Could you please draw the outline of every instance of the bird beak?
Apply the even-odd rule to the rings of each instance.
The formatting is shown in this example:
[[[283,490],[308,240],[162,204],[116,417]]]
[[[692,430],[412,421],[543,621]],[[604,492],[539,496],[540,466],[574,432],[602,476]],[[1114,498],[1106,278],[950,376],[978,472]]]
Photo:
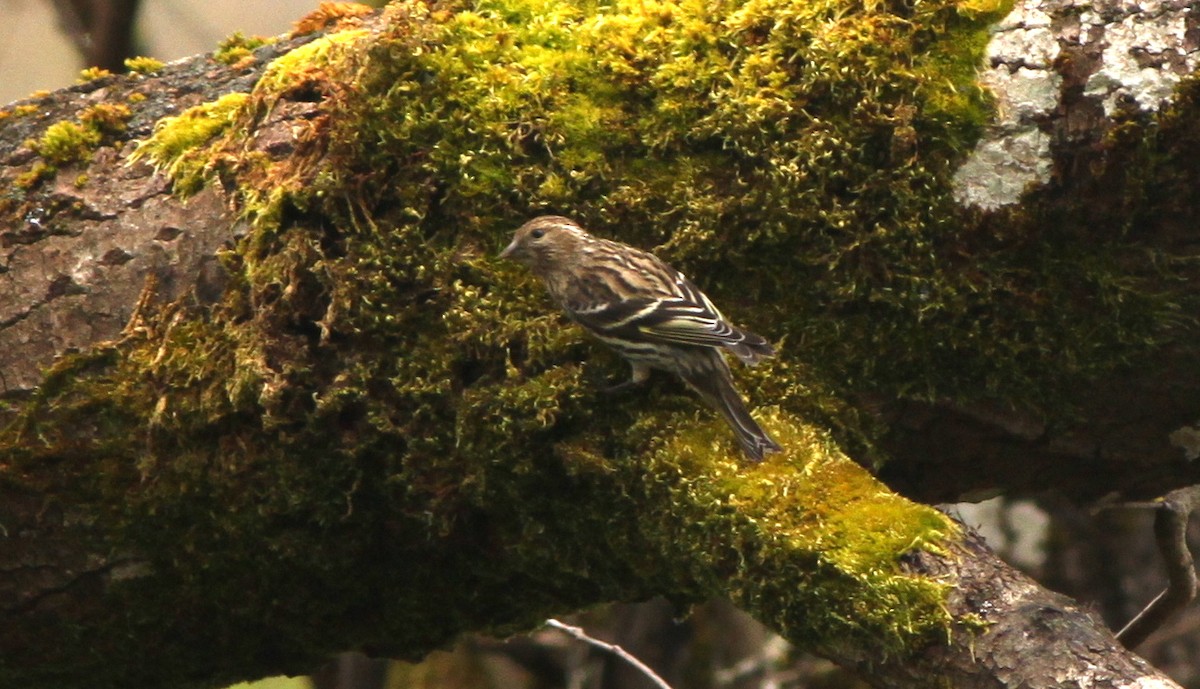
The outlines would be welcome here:
[[[517,243],[515,239],[501,252],[498,254],[498,258],[503,259],[507,259],[512,258],[514,254],[517,250]]]

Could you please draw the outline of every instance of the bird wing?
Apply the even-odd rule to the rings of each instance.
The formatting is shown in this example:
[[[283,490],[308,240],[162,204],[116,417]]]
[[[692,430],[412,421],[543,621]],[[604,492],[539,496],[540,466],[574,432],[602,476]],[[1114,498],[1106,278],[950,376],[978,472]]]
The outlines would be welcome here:
[[[685,344],[717,347],[738,345],[745,340],[746,335],[729,324],[700,290],[680,275],[679,296],[636,297],[576,306],[569,309],[574,319],[582,325],[601,334],[669,344]]]
[[[626,249],[623,253],[616,253],[621,269],[597,271],[577,284],[578,290],[561,302],[574,320],[611,343],[619,341],[726,348],[745,363],[752,365],[775,352],[764,338],[732,326],[698,287],[682,274],[648,253]]]
[[[712,309],[681,299],[664,299],[659,301],[655,308],[637,321],[636,326],[648,339],[672,343],[711,346],[726,346],[740,343],[744,337],[741,332],[734,328]]]

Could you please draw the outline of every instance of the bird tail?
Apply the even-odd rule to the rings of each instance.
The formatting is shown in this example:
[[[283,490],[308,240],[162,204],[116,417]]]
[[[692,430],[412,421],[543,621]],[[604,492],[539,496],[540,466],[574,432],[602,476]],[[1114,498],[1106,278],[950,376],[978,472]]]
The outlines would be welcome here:
[[[734,328],[734,333],[738,338],[732,338],[725,345],[728,350],[744,363],[750,366],[755,366],[765,358],[775,355],[775,348],[763,337],[751,332]]]
[[[782,451],[782,447],[765,432],[753,418],[732,381],[732,375],[724,359],[717,350],[704,351],[705,359],[704,364],[682,376],[685,382],[697,392],[709,406],[720,412],[732,429],[738,442],[746,456],[753,462],[760,462],[767,453]]]

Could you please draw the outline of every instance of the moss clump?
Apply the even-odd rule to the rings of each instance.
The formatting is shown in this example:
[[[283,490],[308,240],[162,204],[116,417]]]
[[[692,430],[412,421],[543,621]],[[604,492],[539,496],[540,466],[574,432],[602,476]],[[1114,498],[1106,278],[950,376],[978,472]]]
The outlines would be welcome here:
[[[361,3],[349,2],[327,2],[320,2],[319,7],[296,22],[290,35],[295,37],[327,29],[344,22],[350,21],[370,15],[375,12],[375,8]]]
[[[11,109],[0,110],[0,122],[12,117],[23,117],[37,112],[38,108],[35,104],[24,104],[15,106]]]
[[[674,503],[694,510],[675,515],[680,523],[664,527],[689,533],[677,539],[688,551],[677,553],[681,561],[709,560],[699,570],[712,572],[714,588],[725,586],[734,600],[795,643],[805,646],[829,647],[872,640],[884,655],[900,654],[931,635],[943,635],[952,621],[943,604],[948,585],[905,574],[897,564],[905,552],[933,548],[958,533],[957,527],[938,511],[910,502],[891,493],[842,454],[828,436],[774,409],[762,410],[764,425],[787,448],[786,457],[749,472],[728,460],[734,452],[720,423],[697,425],[672,437],[654,452],[655,461],[680,467],[682,475],[706,477],[680,485]],[[712,528],[718,533],[736,533],[740,543],[734,561],[724,549],[698,555],[693,544],[729,537],[699,534]]]
[[[27,190],[32,188],[44,181],[53,178],[56,172],[56,168],[42,161],[37,161],[26,171],[18,175],[14,179],[14,186],[19,189]]]
[[[325,35],[301,46],[279,57],[270,64],[259,79],[255,87],[255,94],[269,103],[297,89],[315,83],[322,83],[329,78],[330,65],[345,58],[348,49],[368,35],[365,29],[349,29]]]
[[[107,77],[112,76],[112,72],[103,68],[94,66],[86,68],[80,72],[77,83],[84,83]]]
[[[954,144],[959,145],[970,142],[991,117],[990,97],[974,88],[944,88],[945,84],[973,84],[977,80],[979,60],[992,36],[991,23],[1008,13],[1013,5],[1012,0],[967,0],[956,5],[956,17],[947,21],[950,31],[932,39],[929,49],[913,56],[912,62],[918,76],[923,104],[922,118],[934,122],[955,133]]]
[[[236,121],[248,99],[246,93],[230,93],[213,102],[192,107],[177,116],[164,119],[157,124],[154,133],[150,138],[139,143],[133,159],[145,159],[167,172],[174,181],[176,192],[185,196],[197,192],[207,179],[215,173],[215,164],[205,154],[204,146],[231,127]]]
[[[132,116],[132,112],[128,106],[121,104],[100,103],[89,107],[80,113],[79,118],[80,122],[85,128],[97,132],[102,139],[122,134],[126,131],[128,119]]]
[[[240,32],[235,32],[221,42],[212,56],[215,61],[228,65],[235,65],[242,61],[252,59],[254,50],[270,43],[273,39],[257,36],[246,36]]]
[[[27,141],[25,145],[44,159],[46,167],[52,172],[59,167],[88,160],[93,150],[104,142],[125,131],[126,123],[132,113],[127,106],[120,104],[101,104],[91,106],[80,113],[78,121],[63,120],[50,125],[39,139]]]
[[[121,104],[98,103],[80,112],[78,121],[64,120],[47,127],[40,138],[28,140],[24,145],[44,159],[43,169],[53,174],[54,169],[90,159],[92,150],[125,131],[125,123],[132,115],[131,109]]]
[[[247,151],[238,135],[252,129],[280,99],[294,93],[321,87],[329,81],[329,65],[338,63],[367,34],[360,30],[347,30],[319,38],[295,49],[274,61],[263,73],[251,94],[233,93],[212,102],[193,107],[179,116],[162,120],[148,139],[140,143],[135,157],[147,159],[172,177],[177,192],[186,195],[196,192],[208,181],[224,174],[236,179],[243,215],[257,223],[269,225],[276,222],[286,203],[300,204],[309,191],[308,182],[312,172],[304,166],[313,163],[320,150],[304,151],[306,145],[320,146],[324,118],[315,119],[307,131],[297,132],[291,156],[276,161],[260,153]]]
[[[126,59],[124,62],[125,67],[130,73],[139,74],[151,74],[160,70],[164,66],[164,62],[155,58],[144,56],[139,56]]]
[[[51,166],[61,166],[87,159],[94,148],[101,142],[100,132],[72,121],[60,121],[49,126],[40,139],[27,141],[26,146],[42,157]]]

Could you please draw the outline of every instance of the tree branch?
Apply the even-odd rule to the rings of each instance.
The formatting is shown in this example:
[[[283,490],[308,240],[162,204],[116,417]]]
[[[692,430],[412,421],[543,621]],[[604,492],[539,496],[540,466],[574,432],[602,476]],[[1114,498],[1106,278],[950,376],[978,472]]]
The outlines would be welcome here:
[[[859,671],[879,687],[1058,687],[1063,676],[1174,685],[1125,649],[1090,615],[1000,563],[976,538],[932,510],[898,497],[846,456],[843,446],[895,456],[886,473],[916,496],[1032,485],[1048,476],[1071,492],[1070,471],[1085,471],[1086,490],[1174,488],[1198,470],[1168,451],[1145,453],[1156,469],[1120,461],[1133,448],[1162,448],[1163,431],[1191,421],[1197,372],[1167,365],[1196,354],[1168,314],[1199,291],[1171,228],[1195,211],[1188,193],[1157,200],[1157,181],[1193,186],[1195,155],[1166,155],[1198,119],[1187,97],[1170,118],[1077,142],[1088,151],[1103,139],[1111,167],[1148,173],[1034,200],[1022,217],[962,213],[953,203],[948,169],[986,105],[957,61],[990,19],[950,7],[851,8],[833,31],[827,18],[714,15],[725,7],[680,3],[650,17],[621,5],[537,18],[412,3],[336,23],[325,36],[293,37],[227,64],[202,56],[151,76],[111,77],[14,108],[0,134],[4,214],[0,349],[5,427],[0,433],[0,610],[0,684],[106,687],[206,683],[305,670],[351,643],[379,655],[418,657],[463,632],[530,630],[555,611],[663,594],[679,604],[724,595],[789,639]],[[626,404],[603,399],[581,359],[601,361],[520,277],[484,257],[533,208],[574,208],[649,247],[667,236],[682,265],[705,266],[710,287],[743,297],[738,307],[787,343],[776,360],[745,374],[762,420],[788,451],[756,468],[741,468],[722,426],[664,383]],[[990,412],[991,405],[909,399],[990,399],[1001,389],[1021,403],[1021,392],[1089,398],[1049,423]],[[1128,376],[1160,404],[1113,430],[1071,414],[1128,405]],[[1127,192],[1095,242],[1062,211],[1116,194]],[[124,332],[151,275],[163,289]],[[885,58],[863,50],[874,37],[890,46]],[[1107,475],[1079,459],[1102,458]]]

